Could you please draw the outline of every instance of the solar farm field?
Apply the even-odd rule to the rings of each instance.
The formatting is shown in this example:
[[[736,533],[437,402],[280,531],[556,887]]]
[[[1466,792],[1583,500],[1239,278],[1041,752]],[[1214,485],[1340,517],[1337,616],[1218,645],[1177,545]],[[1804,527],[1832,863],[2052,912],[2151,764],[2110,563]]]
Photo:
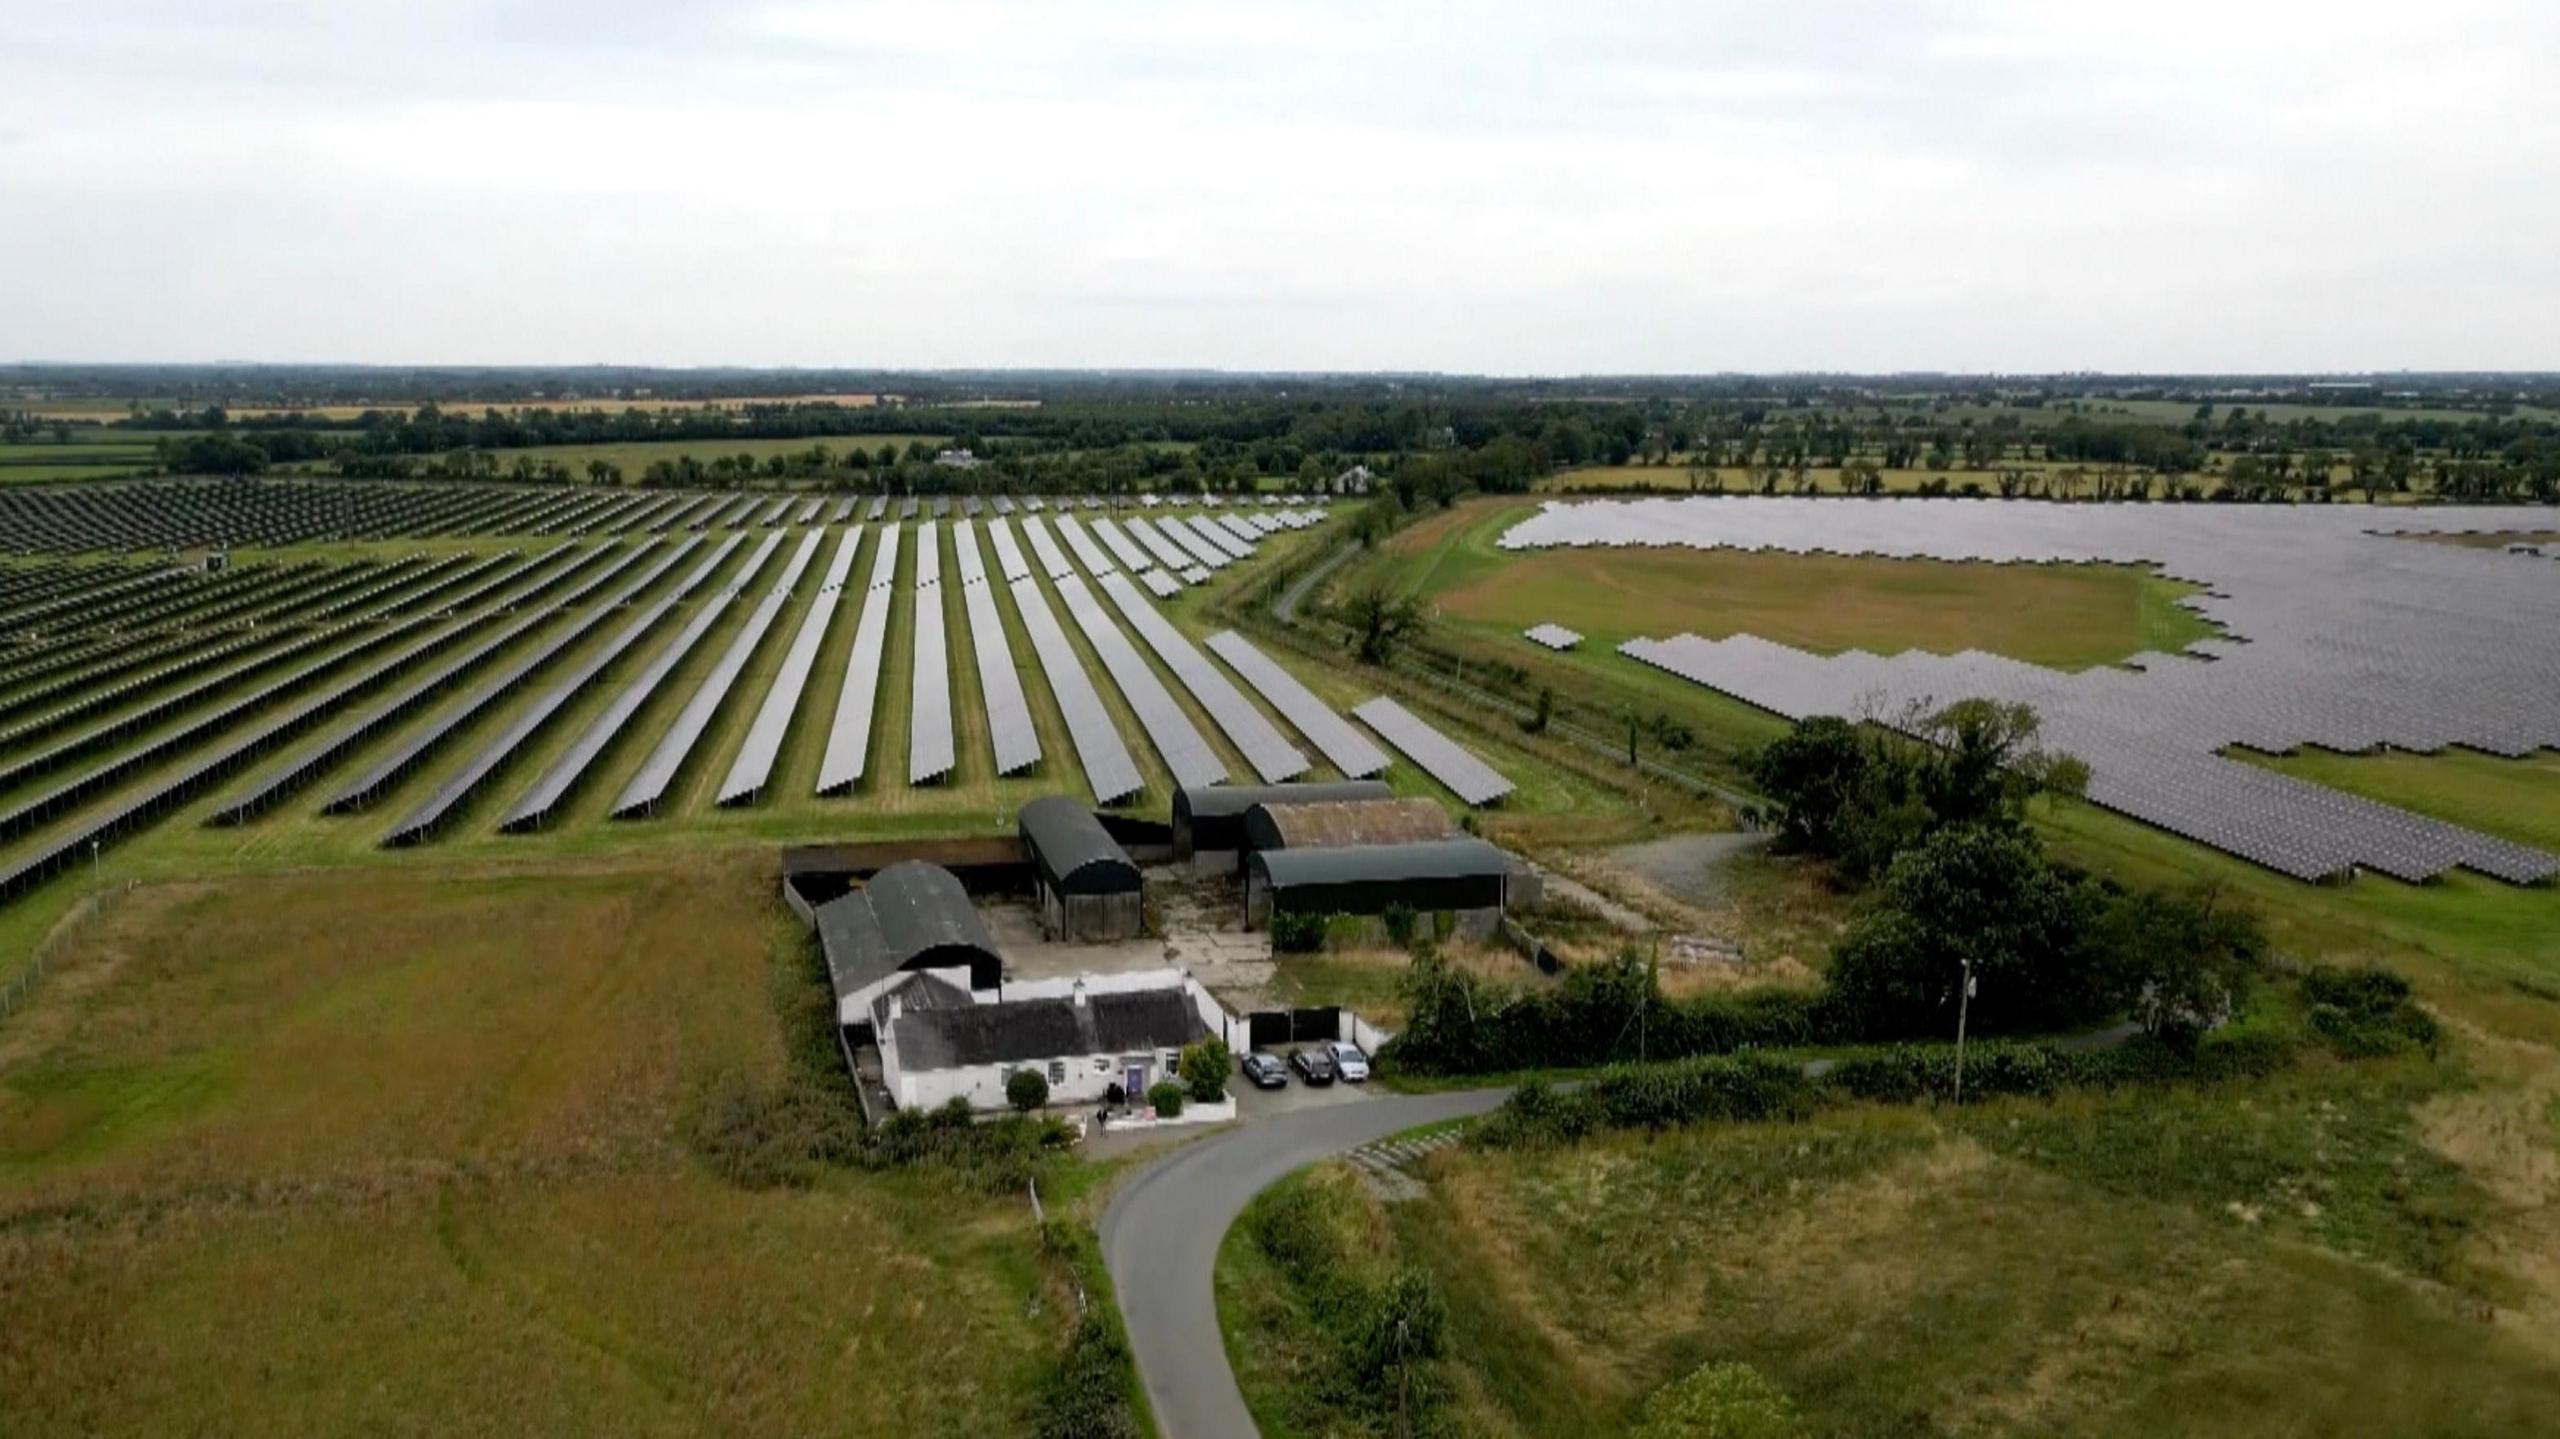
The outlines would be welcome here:
[[[1183,575],[1129,543],[1105,545],[1102,509],[919,514],[826,496],[751,496],[284,480],[219,485],[168,481],[25,512],[30,547],[59,552],[138,539],[211,545],[248,537],[218,573],[173,560],[37,553],[0,567],[0,730],[25,742],[0,768],[0,983],[84,896],[136,880],[321,867],[400,867],[421,851],[508,865],[900,833],[1003,833],[1028,799],[1061,791],[1161,815],[1180,779],[1339,775],[1327,752],[1373,769],[1377,748],[1346,715],[1377,692],[1284,652],[1262,657],[1290,686],[1217,656],[1203,594],[1326,534],[1314,508],[1277,503],[1219,511],[1143,506]],[[1595,797],[1497,736],[1463,740],[1503,772],[1509,823],[1591,809]],[[1391,765],[1393,783],[1456,802],[1423,765]],[[945,727],[948,762],[912,769],[907,758]],[[1090,711],[1084,735],[1070,721],[1068,699]],[[832,774],[850,737],[853,772]]]

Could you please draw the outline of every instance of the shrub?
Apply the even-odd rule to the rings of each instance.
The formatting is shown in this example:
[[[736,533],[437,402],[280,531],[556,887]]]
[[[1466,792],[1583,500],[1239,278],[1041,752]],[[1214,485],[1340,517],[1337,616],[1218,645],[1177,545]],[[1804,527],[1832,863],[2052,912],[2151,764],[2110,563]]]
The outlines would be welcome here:
[[[2434,1019],[2414,1002],[2408,982],[2397,973],[2379,966],[2348,968],[2314,964],[2303,975],[2302,988],[2312,1027],[2344,1058],[2373,1057],[2416,1051],[2435,1054],[2440,1033]]]
[[[1798,1118],[1812,1112],[1816,1091],[1797,1066],[1754,1054],[1620,1067],[1605,1073],[1570,1093],[1536,1083],[1522,1086],[1478,1132],[1486,1144],[1514,1147],[1570,1141],[1604,1128],[1664,1129],[1694,1123]]]
[[[1398,902],[1387,905],[1381,914],[1381,923],[1388,939],[1399,947],[1409,944],[1415,933],[1416,913],[1410,906]]]
[[[697,1098],[688,1116],[687,1135],[693,1149],[721,1178],[746,1189],[796,1187],[813,1182],[822,1164],[851,1157],[865,1145],[860,1119],[847,1104],[805,1083],[788,1081],[772,1089],[760,1088],[743,1075],[725,1074]]]
[[[1271,916],[1270,927],[1274,949],[1283,953],[1314,953],[1323,947],[1328,927],[1328,917],[1323,915],[1285,912],[1276,912]]]
[[[1158,1082],[1147,1091],[1147,1097],[1158,1117],[1170,1119],[1180,1115],[1184,1106],[1185,1091],[1182,1085],[1169,1080]]]
[[[1128,1393],[1132,1373],[1125,1340],[1103,1306],[1093,1305],[1080,1317],[1058,1366],[1041,1386],[1031,1432],[1039,1439],[1133,1439],[1137,1432]]]
[[[1738,1362],[1711,1362],[1656,1392],[1647,1399],[1630,1439],[1802,1439],[1810,1433],[1786,1392],[1749,1364]]]
[[[1182,1050],[1180,1071],[1190,1099],[1205,1104],[1219,1102],[1226,1097],[1225,1086],[1233,1061],[1231,1052],[1223,1040],[1209,1037]]]
[[[1017,1112],[1025,1113],[1042,1108],[1048,1101],[1050,1091],[1046,1078],[1036,1070],[1026,1068],[1017,1070],[1006,1079],[1005,1093],[1008,1104]]]

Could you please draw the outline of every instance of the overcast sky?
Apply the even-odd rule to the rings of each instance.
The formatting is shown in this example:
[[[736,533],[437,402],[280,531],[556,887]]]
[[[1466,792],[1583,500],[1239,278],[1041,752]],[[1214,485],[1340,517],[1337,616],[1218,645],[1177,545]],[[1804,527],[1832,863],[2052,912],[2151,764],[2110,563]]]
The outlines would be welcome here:
[[[1440,369],[1500,373],[1753,370],[2560,368],[2560,7],[2547,0],[2298,3],[2041,0],[1861,5],[1794,0],[1528,3],[829,3],[6,0],[0,8],[0,359]]]

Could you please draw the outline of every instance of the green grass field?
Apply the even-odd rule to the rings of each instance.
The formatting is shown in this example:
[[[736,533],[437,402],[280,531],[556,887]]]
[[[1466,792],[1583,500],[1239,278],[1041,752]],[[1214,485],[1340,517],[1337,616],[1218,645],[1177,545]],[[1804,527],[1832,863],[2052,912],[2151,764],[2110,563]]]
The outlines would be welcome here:
[[[663,460],[672,462],[688,455],[706,464],[715,458],[750,455],[760,462],[774,455],[803,453],[822,445],[839,457],[856,447],[876,454],[882,445],[892,445],[903,453],[910,443],[948,444],[948,436],[858,433],[781,439],[749,438],[697,441],[681,440],[525,447],[490,451],[502,470],[520,457],[561,462],[582,479],[589,464],[599,460],[619,466],[628,480],[637,480],[651,463]]]
[[[707,1173],[682,1137],[689,1109],[726,1075],[763,1083],[785,1064],[774,996],[783,973],[808,968],[807,938],[774,898],[771,854],[759,847],[643,864],[550,865],[540,875],[422,856],[396,869],[277,874],[148,886],[108,908],[36,1006],[0,1026],[0,1350],[0,1431],[27,1436],[100,1432],[803,1433],[977,1435],[1021,1430],[1029,1390],[1066,1331],[1065,1297],[1044,1283],[1028,1208],[1016,1197],[981,1199],[920,1178],[836,1173],[807,1189],[740,1191]]]
[[[1336,1170],[1311,1175],[1339,1211],[1355,1267],[1422,1266],[1448,1299],[1450,1415],[1458,1432],[1528,1436],[1617,1432],[1651,1390],[1708,1361],[1747,1362],[1778,1383],[1818,1435],[2285,1435],[2334,1432],[2504,1435],[2527,1432],[2560,1396],[2560,1357],[2495,1309],[2520,1296],[2471,1262],[2499,1229],[2490,1191],[2428,1143],[2459,1099],[2422,1061],[2407,1068],[2321,1066],[2256,1089],[2136,1100],[1999,1101],[1961,1114],[1855,1109],[1803,1124],[1717,1127],[1523,1153],[1450,1150],[1431,1158],[1426,1199],[1381,1206]],[[1312,1388],[1325,1342],[1241,1225],[1221,1261],[1221,1304],[1241,1376],[1266,1434],[1326,1433]]]

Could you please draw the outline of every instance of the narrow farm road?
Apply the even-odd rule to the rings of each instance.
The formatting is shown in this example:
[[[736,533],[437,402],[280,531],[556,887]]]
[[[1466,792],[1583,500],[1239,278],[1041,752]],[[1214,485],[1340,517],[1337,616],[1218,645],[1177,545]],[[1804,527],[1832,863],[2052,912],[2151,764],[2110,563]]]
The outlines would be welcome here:
[[[1389,1095],[1366,1102],[1302,1110],[1241,1126],[1228,1135],[1178,1150],[1143,1172],[1116,1196],[1101,1220],[1100,1239],[1140,1377],[1163,1439],[1232,1439],[1257,1432],[1229,1364],[1214,1301],[1214,1266],[1225,1234],[1255,1193],[1303,1166],[1419,1125],[1489,1113],[1509,1090],[1485,1089],[1422,1095]]]

